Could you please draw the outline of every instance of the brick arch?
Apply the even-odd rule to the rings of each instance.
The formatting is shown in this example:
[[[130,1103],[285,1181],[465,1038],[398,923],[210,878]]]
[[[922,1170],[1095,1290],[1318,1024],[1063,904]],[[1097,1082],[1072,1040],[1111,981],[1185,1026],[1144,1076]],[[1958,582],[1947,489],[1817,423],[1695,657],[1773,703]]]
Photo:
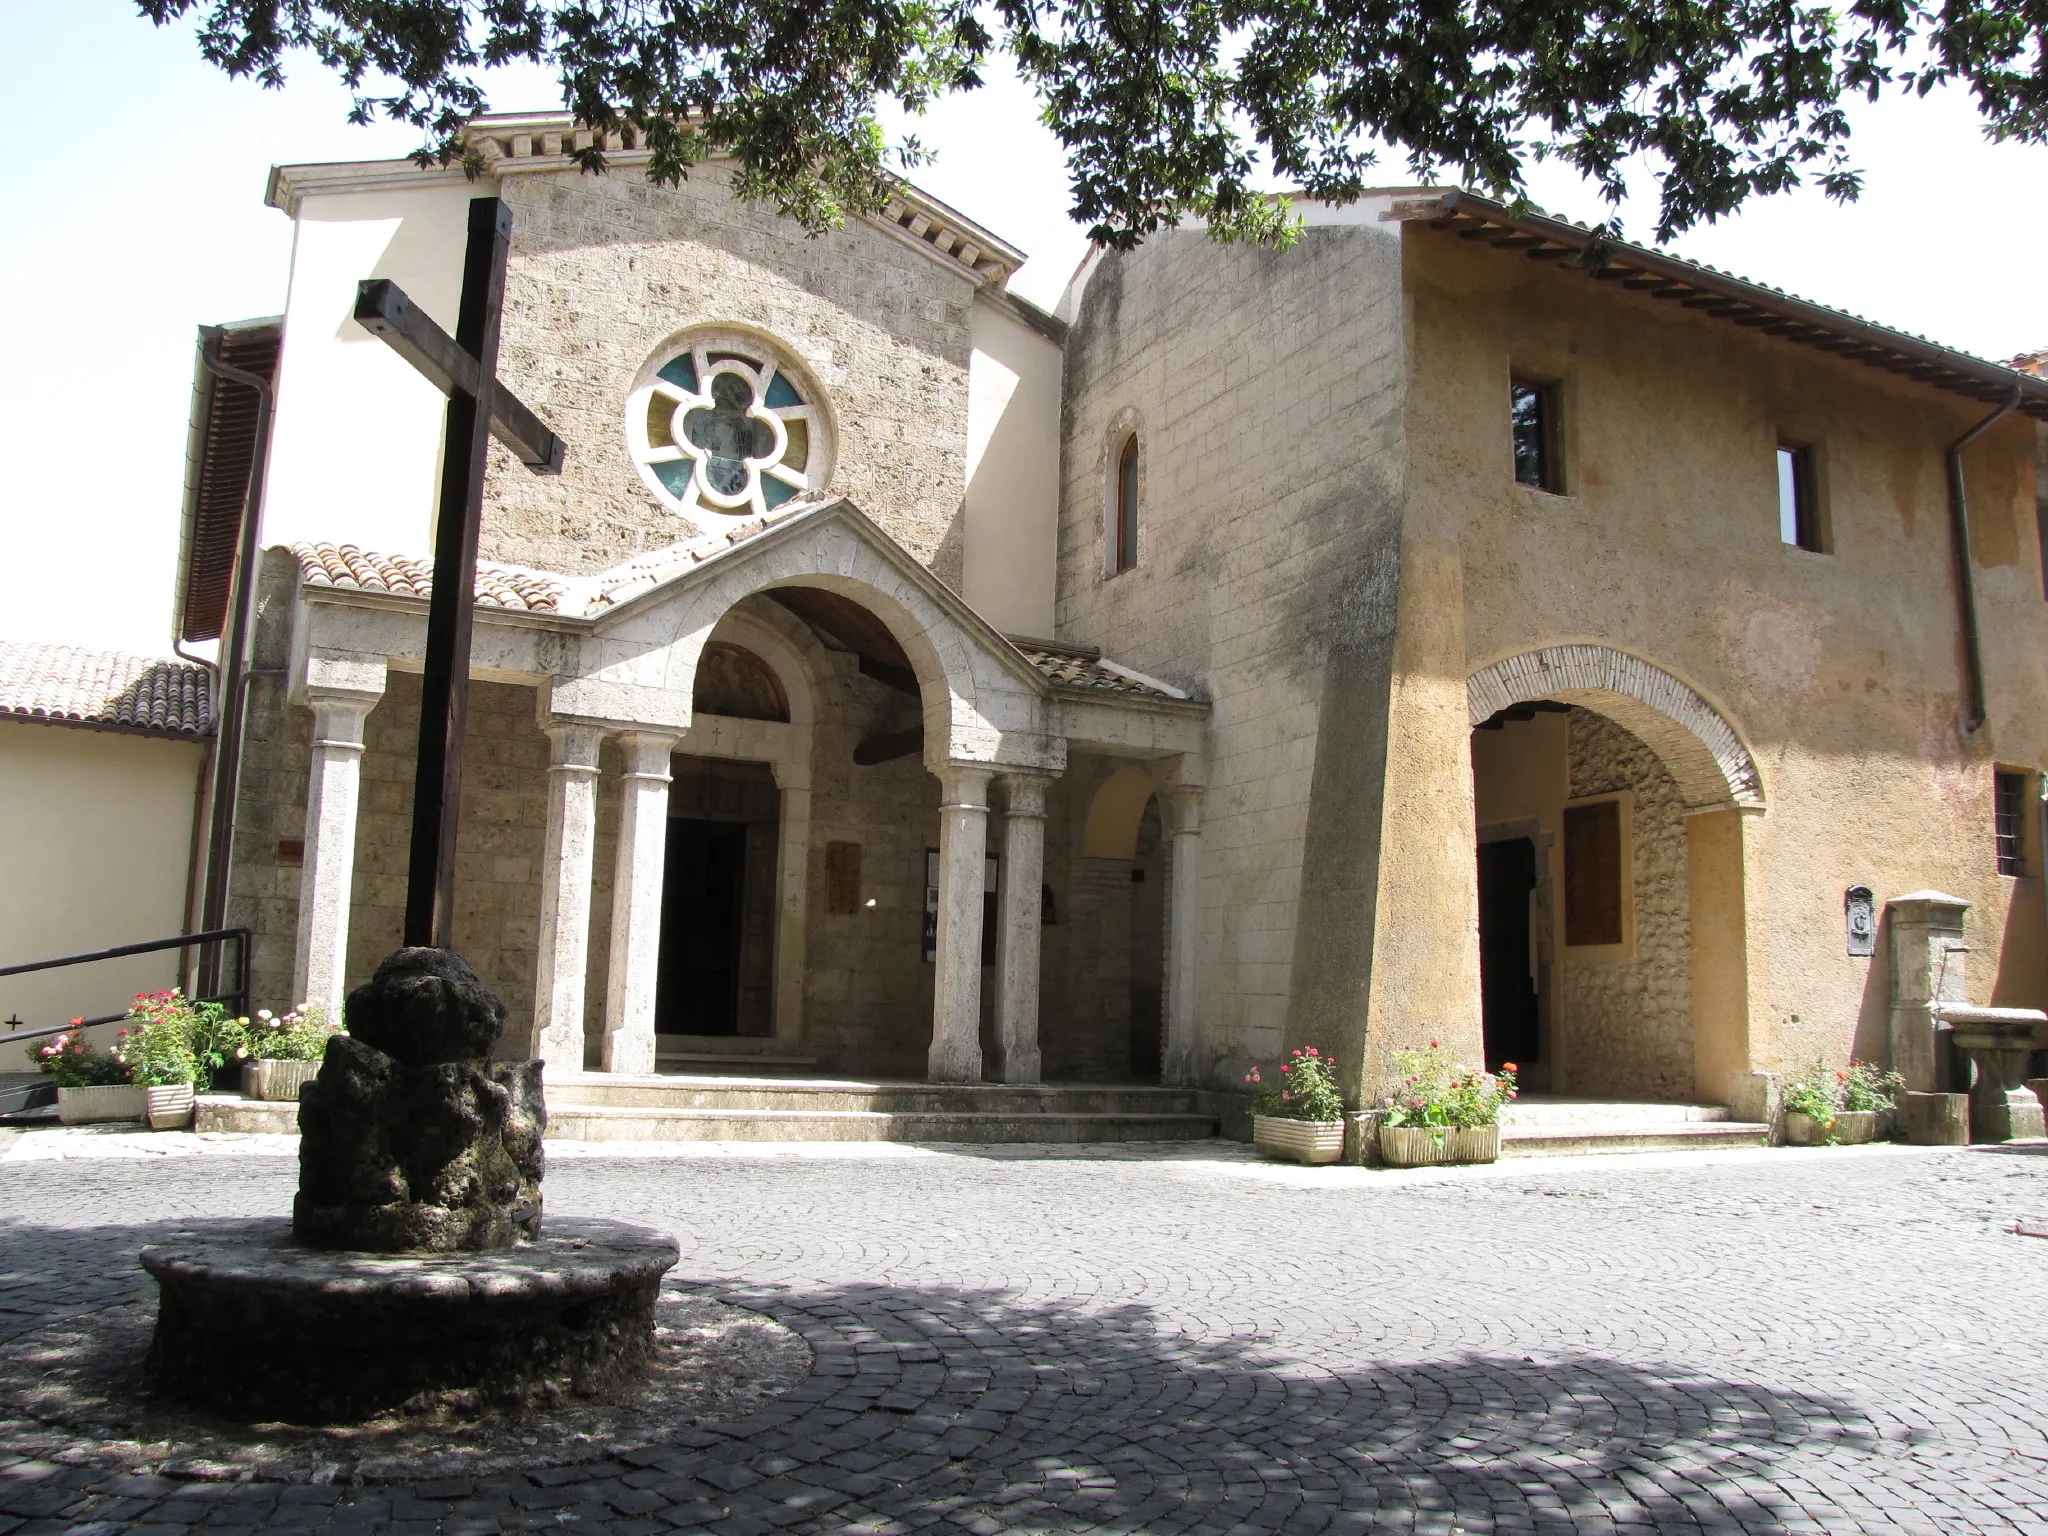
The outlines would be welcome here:
[[[1547,699],[1577,704],[1607,716],[1637,736],[1663,760],[1693,810],[1733,807],[1761,808],[1765,803],[1760,774],[1749,751],[1728,721],[1689,686],[1652,663],[1605,646],[1574,643],[1528,651],[1487,666],[1467,679],[1468,716],[1474,727],[1511,705]]]

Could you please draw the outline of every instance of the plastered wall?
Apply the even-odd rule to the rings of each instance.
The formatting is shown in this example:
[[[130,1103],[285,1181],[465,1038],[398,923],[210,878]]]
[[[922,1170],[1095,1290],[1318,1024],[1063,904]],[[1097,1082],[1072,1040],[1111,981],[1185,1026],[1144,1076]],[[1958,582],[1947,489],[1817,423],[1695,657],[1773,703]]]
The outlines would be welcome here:
[[[1755,753],[1769,808],[1742,821],[1751,1061],[1763,1067],[1878,1046],[1888,984],[1884,962],[1845,954],[1842,892],[1860,882],[1884,898],[1931,886],[1971,900],[1969,993],[1978,1002],[2048,1004],[2048,948],[2037,879],[1998,876],[1992,840],[1992,766],[2048,764],[2048,607],[2042,603],[2032,425],[2009,420],[1966,453],[1991,718],[1973,737],[1958,728],[1959,652],[1943,472],[1943,445],[1982,415],[1982,407],[1503,252],[1410,225],[1403,236],[1410,317],[1409,528],[1430,527],[1459,550],[1463,656],[1440,655],[1434,666],[1469,671],[1541,645],[1592,640],[1651,660],[1714,703]],[[1550,495],[1513,482],[1507,416],[1510,371],[1558,383],[1565,415],[1566,495]],[[1773,452],[1780,435],[1817,445],[1829,552],[1790,549],[1779,541]]]
[[[0,837],[0,953],[8,964],[52,958],[182,933],[195,799],[205,748],[195,743],[40,724],[0,722],[0,804],[8,808]],[[0,1019],[17,1018],[27,1028],[123,1011],[137,992],[157,990],[177,982],[177,955],[168,952],[0,980]],[[0,1024],[0,1071],[31,1070],[26,1046],[6,1044],[6,1028]]]

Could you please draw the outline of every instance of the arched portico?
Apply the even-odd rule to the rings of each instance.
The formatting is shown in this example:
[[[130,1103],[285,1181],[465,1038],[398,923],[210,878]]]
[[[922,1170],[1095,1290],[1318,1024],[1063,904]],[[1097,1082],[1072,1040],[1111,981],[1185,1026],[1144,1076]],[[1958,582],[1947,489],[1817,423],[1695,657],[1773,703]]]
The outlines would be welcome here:
[[[1764,785],[1739,731],[1695,689],[1648,660],[1598,644],[1538,648],[1493,662],[1468,678],[1479,873],[1481,977],[1490,1053],[1521,1061],[1533,1086],[1575,1095],[1726,1100],[1730,1075],[1749,1066],[1749,945],[1745,868],[1755,840],[1745,823],[1764,810]]]

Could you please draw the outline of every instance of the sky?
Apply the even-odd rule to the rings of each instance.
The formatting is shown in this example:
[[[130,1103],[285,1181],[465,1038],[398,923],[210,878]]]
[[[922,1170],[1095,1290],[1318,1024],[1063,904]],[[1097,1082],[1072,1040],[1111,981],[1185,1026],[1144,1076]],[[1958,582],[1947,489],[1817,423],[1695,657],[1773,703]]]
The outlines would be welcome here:
[[[401,156],[418,142],[413,129],[347,124],[347,95],[306,59],[281,93],[227,78],[199,59],[190,24],[158,30],[136,16],[132,0],[0,0],[0,208],[0,290],[12,298],[0,369],[0,412],[10,449],[0,484],[0,636],[163,654],[168,650],[196,326],[281,312],[290,259],[290,221],[262,203],[271,164]],[[2038,280],[2038,252],[2048,248],[2048,148],[1988,145],[1966,99],[1953,95],[1854,110],[1854,155],[1867,176],[1861,201],[1846,208],[1806,190],[1755,203],[1731,219],[1680,238],[1674,253],[1990,358],[2048,345],[2048,306]],[[1060,147],[1015,79],[998,78],[982,91],[946,102],[911,127],[940,157],[914,175],[918,184],[1031,254],[1012,289],[1051,308],[1087,246],[1070,220]],[[1539,167],[1530,190],[1541,206],[1589,223],[1606,213],[1594,193],[1561,168]],[[553,79],[529,67],[487,81],[494,110],[537,110],[560,105]],[[1646,234],[1652,209],[1624,208],[1627,233]],[[1387,166],[1387,184],[1407,184],[1403,167]]]

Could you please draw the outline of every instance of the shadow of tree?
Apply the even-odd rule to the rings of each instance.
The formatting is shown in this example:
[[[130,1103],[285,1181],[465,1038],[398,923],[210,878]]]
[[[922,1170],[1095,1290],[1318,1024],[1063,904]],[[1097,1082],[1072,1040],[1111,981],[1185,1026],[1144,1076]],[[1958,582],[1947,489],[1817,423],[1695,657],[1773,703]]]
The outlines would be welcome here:
[[[1440,1531],[1770,1528],[1791,1517],[1830,1518],[1780,1490],[1789,1461],[1878,1448],[1871,1424],[1843,1401],[1582,1353],[1457,1350],[1368,1363],[1342,1360],[1336,1344],[1190,1335],[1140,1303],[1091,1310],[984,1289],[878,1284],[797,1288],[698,1278],[672,1285],[765,1314],[801,1333],[813,1351],[813,1371],[798,1386],[739,1421],[705,1422],[657,1447],[609,1447],[666,1506],[666,1520],[715,1530],[900,1531],[944,1519],[977,1534],[1112,1527],[1138,1532],[1407,1529]],[[13,1337],[62,1315],[127,1299],[143,1289],[132,1257],[144,1243],[233,1224],[185,1221],[72,1229],[0,1225],[0,1328]]]

